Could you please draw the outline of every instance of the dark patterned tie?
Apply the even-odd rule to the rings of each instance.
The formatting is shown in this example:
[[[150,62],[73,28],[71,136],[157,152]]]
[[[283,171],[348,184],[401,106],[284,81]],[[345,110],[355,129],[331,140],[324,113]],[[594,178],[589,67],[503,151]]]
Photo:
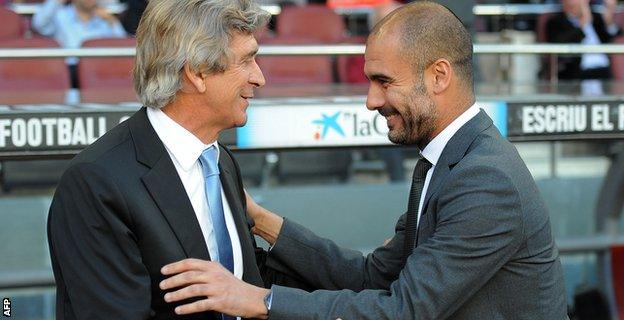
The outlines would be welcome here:
[[[417,231],[417,221],[419,205],[426,178],[426,174],[432,165],[428,160],[423,157],[420,157],[414,170],[411,188],[410,191],[407,211],[405,232],[404,253],[405,262],[411,253],[415,245]]]

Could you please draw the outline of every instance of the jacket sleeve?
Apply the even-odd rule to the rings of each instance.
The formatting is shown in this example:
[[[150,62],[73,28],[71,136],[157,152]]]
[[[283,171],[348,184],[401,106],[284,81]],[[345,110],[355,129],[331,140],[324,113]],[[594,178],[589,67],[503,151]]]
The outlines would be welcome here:
[[[440,190],[444,190],[438,199],[436,228],[432,236],[416,248],[407,261],[397,280],[393,282],[388,290],[366,290],[355,292],[351,290],[331,291],[321,290],[310,293],[273,285],[273,303],[269,319],[444,319],[449,317],[491,279],[494,275],[519,249],[523,241],[520,198],[510,178],[495,168],[483,166],[455,173]],[[342,264],[345,257],[331,247],[306,243],[318,251],[318,256],[334,257],[334,260],[320,260],[316,267],[321,270],[328,268],[327,264]]]
[[[122,194],[112,179],[105,174],[103,169],[94,164],[82,163],[69,168],[63,176],[56,191],[50,210],[48,220],[48,237],[57,287],[64,289],[70,303],[63,303],[64,310],[57,310],[57,319],[75,318],[80,319],[144,319],[149,317],[151,296],[150,278],[143,264],[135,236],[131,230],[132,222]]]
[[[611,27],[606,25],[602,15],[594,13],[593,16],[593,25],[596,32],[600,40],[600,42],[605,44],[613,42],[615,37],[621,34],[621,31],[618,25],[616,23],[613,27],[615,28],[613,35],[609,29]]]
[[[394,238],[385,246],[379,247],[367,256],[358,251],[342,248],[330,240],[317,236],[309,230],[302,226],[286,219],[278,238],[267,259],[267,264],[272,265],[280,264],[308,282],[315,288],[331,290],[346,289],[357,291],[365,289],[388,289],[391,282],[397,279],[399,273],[403,266],[403,249],[405,222],[405,215],[402,215],[396,225]]]
[[[58,0],[47,0],[38,7],[34,15],[33,14],[32,25],[33,29],[42,35],[47,37],[53,36],[56,32],[56,16],[63,6]]]
[[[582,29],[575,26],[570,22],[567,19],[564,15],[556,15],[547,21],[546,29],[547,35],[547,41],[551,43],[579,43],[585,38],[585,34],[583,33]]]
[[[264,287],[268,288],[274,284],[286,286],[311,291],[318,288],[314,287],[287,267],[278,262],[271,263],[267,260],[268,252],[258,246],[256,240],[251,231],[254,225],[254,221],[246,214],[244,215],[250,230],[249,234],[255,254],[256,262],[261,275]],[[225,145],[219,144],[234,168],[236,180],[238,196],[243,206],[244,212],[246,213],[247,209],[246,199],[242,177],[240,168],[235,158],[230,150]]]

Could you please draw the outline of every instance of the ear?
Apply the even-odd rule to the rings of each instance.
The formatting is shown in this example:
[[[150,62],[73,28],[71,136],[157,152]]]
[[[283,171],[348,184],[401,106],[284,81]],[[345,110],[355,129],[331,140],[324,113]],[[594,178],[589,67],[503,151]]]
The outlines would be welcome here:
[[[449,61],[445,59],[437,59],[430,67],[430,72],[432,77],[431,85],[432,83],[432,92],[435,94],[439,94],[443,92],[451,85],[451,81],[454,74]]]
[[[183,85],[183,89],[196,91],[200,93],[204,93],[206,91],[205,76],[202,72],[192,70],[188,63],[185,63],[183,69],[183,74],[185,81],[186,85]]]

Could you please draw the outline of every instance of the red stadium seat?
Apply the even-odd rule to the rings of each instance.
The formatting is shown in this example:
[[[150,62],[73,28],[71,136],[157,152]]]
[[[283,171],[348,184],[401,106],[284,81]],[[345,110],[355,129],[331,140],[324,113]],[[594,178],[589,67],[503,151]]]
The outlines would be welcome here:
[[[615,302],[617,310],[617,318],[624,319],[624,246],[615,246],[611,248],[611,264],[612,280]]]
[[[382,5],[387,3],[392,0],[327,0],[327,6],[334,8],[343,8],[364,7],[368,7]]]
[[[337,65],[338,75],[340,82],[345,83],[355,84],[360,83],[368,83],[368,80],[364,73],[364,66],[365,60],[363,55],[341,55],[337,57]],[[352,37],[354,38],[347,39],[344,43],[357,44],[363,44],[367,41],[365,37]]]
[[[0,40],[4,39],[21,38],[24,33],[24,23],[20,15],[4,7],[0,7],[0,21],[2,21],[2,26],[0,29]]]
[[[324,84],[333,82],[333,76],[332,61],[329,56],[259,56],[257,61],[267,81],[267,85],[278,84]],[[266,39],[261,45],[298,45],[310,43],[310,39],[302,38],[291,38],[278,37],[271,39]]]
[[[615,54],[610,56],[610,65],[614,80],[624,80],[624,54]],[[618,44],[624,44],[624,36],[621,36],[614,39],[613,43]]]
[[[78,64],[77,72],[79,85],[81,90],[100,89],[133,88],[132,73],[134,62],[134,57],[95,57],[93,58],[81,58]],[[81,47],[136,47],[136,40],[133,38],[107,38],[105,39],[97,39],[85,41]]]
[[[620,11],[619,11],[615,13],[615,22],[618,26],[620,29],[624,28],[624,12]]]
[[[538,16],[536,26],[536,39],[538,43],[546,43],[548,42],[547,35],[547,23],[550,18],[556,15],[556,13],[543,13]]]
[[[538,16],[536,24],[536,41],[539,43],[548,43],[547,34],[547,26],[548,20],[556,15],[556,13],[543,13]],[[540,78],[547,79],[551,77],[551,72],[550,67],[551,63],[549,55],[540,55],[541,65]]]
[[[4,60],[0,59],[0,90],[13,91],[44,90],[66,90],[70,88],[69,71],[67,66],[63,58],[38,58],[34,59],[16,59]],[[4,40],[0,41],[0,48],[50,48],[59,47],[55,40],[44,38],[33,38],[31,39],[20,39]]]
[[[309,5],[305,6],[288,6],[283,8],[281,13],[277,18],[276,30],[279,37],[299,37],[311,39],[313,43],[334,43],[342,41],[345,37],[346,31],[344,20],[330,8],[322,5]]]

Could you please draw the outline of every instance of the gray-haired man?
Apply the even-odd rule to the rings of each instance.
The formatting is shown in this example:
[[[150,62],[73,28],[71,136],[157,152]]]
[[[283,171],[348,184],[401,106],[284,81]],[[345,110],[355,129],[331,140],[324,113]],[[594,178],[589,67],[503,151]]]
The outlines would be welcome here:
[[[269,15],[249,0],[150,0],[138,29],[135,71],[135,88],[145,107],[90,146],[75,158],[59,183],[50,211],[48,226],[52,263],[57,284],[57,319],[222,319],[221,313],[209,312],[184,317],[174,314],[175,304],[166,303],[158,284],[164,278],[160,271],[162,266],[181,259],[190,258],[218,261],[240,280],[260,286],[264,284],[256,259],[257,250],[245,211],[245,199],[238,166],[227,149],[216,142],[221,130],[244,125],[246,121],[246,110],[255,88],[264,85],[265,80],[254,58],[259,47],[251,32],[268,21]]]

